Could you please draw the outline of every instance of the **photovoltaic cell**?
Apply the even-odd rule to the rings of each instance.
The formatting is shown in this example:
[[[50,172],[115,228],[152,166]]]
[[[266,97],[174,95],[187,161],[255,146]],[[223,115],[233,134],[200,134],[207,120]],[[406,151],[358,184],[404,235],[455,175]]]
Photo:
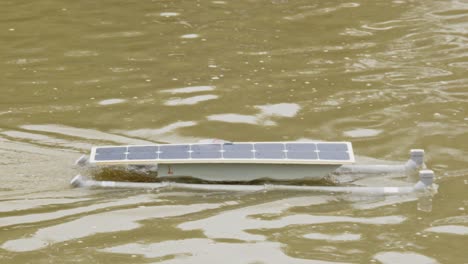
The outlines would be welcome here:
[[[349,160],[350,158],[348,153],[346,152],[334,152],[329,151],[325,152],[319,152],[318,154],[320,159],[323,160]]]
[[[223,157],[226,159],[253,159],[254,155],[255,154],[251,151],[229,151],[223,153]]]
[[[280,143],[258,143],[254,144],[254,147],[257,152],[282,152],[284,149],[284,144]]]
[[[222,158],[222,153],[218,151],[219,152],[192,152],[191,154],[191,158],[194,159],[218,159]]]
[[[286,150],[293,152],[314,152],[317,148],[316,149],[316,144],[312,143],[287,143],[286,146]]]
[[[238,144],[224,144],[223,147],[224,152],[243,152],[252,151],[253,149],[253,144],[240,143]]]
[[[130,160],[148,160],[157,159],[158,157],[158,147],[156,146],[129,146],[128,149],[127,159]]]
[[[280,143],[256,143],[255,145],[254,143],[255,154],[255,158],[258,159],[282,159],[286,158],[286,156],[284,150],[284,144]]]
[[[221,151],[221,144],[195,144],[191,146],[191,150],[195,152],[217,152]]]
[[[103,147],[101,148],[97,148],[96,150],[96,154],[114,153],[125,153],[127,151],[127,147]]]
[[[278,152],[255,152],[255,157],[258,159],[285,159],[286,157],[286,156],[285,152],[281,151],[281,152],[276,151]]]
[[[190,155],[191,154],[187,151],[185,152],[163,152],[159,153],[159,159],[189,159]]]
[[[126,155],[127,147],[106,147],[102,148],[98,148],[96,151],[95,160],[124,160],[126,159]]]
[[[129,146],[127,151],[130,153],[145,152],[157,152],[158,150],[158,146]]]
[[[347,151],[348,149],[347,144],[343,143],[318,143],[317,146],[318,150],[321,151],[328,151],[332,152],[339,151]]]
[[[253,159],[254,155],[252,151],[253,151],[253,144],[249,144],[241,143],[239,144],[224,144],[223,147],[224,152],[223,153],[223,157],[226,159]]]
[[[317,152],[312,152],[300,151],[294,152],[296,151],[289,151],[287,154],[288,159],[301,159],[310,160],[314,160],[318,159],[318,157]]]
[[[125,160],[126,158],[126,154],[124,153],[101,153],[95,155],[95,160],[101,161],[108,160]]]
[[[178,152],[187,152],[190,150],[190,146],[188,145],[162,145],[159,147],[159,151],[164,153],[165,152],[169,152],[173,153]]]

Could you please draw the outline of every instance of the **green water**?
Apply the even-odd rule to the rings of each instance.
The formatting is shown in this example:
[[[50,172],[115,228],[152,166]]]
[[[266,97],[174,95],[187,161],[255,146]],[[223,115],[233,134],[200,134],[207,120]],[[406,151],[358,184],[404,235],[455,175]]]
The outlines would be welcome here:
[[[468,157],[468,46],[467,42],[468,4],[464,1],[250,1],[50,1],[0,1],[0,38],[0,188],[0,263],[9,263],[412,263],[468,263]],[[425,148],[427,166],[435,171],[439,190],[430,203],[411,197],[380,197],[286,192],[246,193],[78,189],[70,189],[69,180],[77,173],[73,161],[94,145],[105,145],[192,142],[207,138],[219,138],[234,141],[282,141],[305,140],[352,141],[357,158],[406,161],[410,148]],[[378,179],[363,184],[379,185]]]

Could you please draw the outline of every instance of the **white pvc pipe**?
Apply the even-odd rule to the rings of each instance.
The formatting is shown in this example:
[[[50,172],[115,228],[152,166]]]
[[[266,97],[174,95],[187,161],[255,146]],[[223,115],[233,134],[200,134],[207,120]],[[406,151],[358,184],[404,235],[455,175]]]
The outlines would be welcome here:
[[[158,189],[170,187],[175,188],[193,190],[222,191],[261,191],[274,190],[297,191],[325,192],[340,193],[351,193],[377,195],[398,195],[424,191],[428,189],[432,185],[433,175],[433,171],[421,171],[420,176],[421,180],[413,186],[403,187],[365,187],[343,186],[304,186],[282,185],[274,185],[270,184],[262,185],[239,185],[217,184],[190,184],[170,182],[152,183],[119,182],[113,181],[98,181],[87,179],[86,177],[79,175],[72,179],[71,185],[75,187],[93,187],[116,188],[131,188]]]
[[[373,174],[380,175],[378,174],[397,173],[404,173],[417,170],[424,166],[424,150],[420,149],[412,149],[410,152],[410,158],[405,164],[387,165],[362,164],[352,165],[342,165],[332,173],[337,175],[346,174]]]

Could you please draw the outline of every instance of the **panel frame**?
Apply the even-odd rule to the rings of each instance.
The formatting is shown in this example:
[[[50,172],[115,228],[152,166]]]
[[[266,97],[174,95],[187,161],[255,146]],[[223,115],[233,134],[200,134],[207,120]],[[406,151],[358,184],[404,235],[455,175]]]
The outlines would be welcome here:
[[[339,165],[355,163],[355,158],[353,150],[352,143],[345,141],[341,142],[317,141],[286,141],[284,142],[279,141],[275,142],[243,142],[219,143],[221,146],[221,153],[224,153],[224,148],[222,147],[226,144],[252,144],[263,143],[267,144],[280,143],[284,144],[285,159],[259,159],[255,157],[255,151],[253,151],[253,159],[247,159],[225,158],[222,154],[220,159],[203,159],[205,158],[195,159],[191,159],[192,145],[211,145],[214,143],[200,143],[178,144],[160,144],[113,146],[109,145],[101,146],[93,146],[91,150],[89,162],[96,165],[141,164],[191,164],[202,163],[204,164],[217,163],[252,164],[335,164]],[[128,147],[153,146],[163,146],[165,145],[174,145],[172,146],[188,145],[190,154],[188,159],[159,159],[123,160],[96,160],[95,158],[97,148],[116,147],[126,147],[128,152]],[[349,160],[323,160],[319,158],[319,153],[317,145],[319,143],[346,144],[348,150],[346,151],[349,155]],[[317,159],[289,159],[287,156],[287,152],[286,144],[315,144],[315,151],[317,154]]]

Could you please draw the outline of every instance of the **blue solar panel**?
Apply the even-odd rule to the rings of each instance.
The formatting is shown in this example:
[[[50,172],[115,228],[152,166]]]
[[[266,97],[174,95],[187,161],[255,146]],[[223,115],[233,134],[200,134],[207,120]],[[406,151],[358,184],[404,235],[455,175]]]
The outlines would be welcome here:
[[[148,160],[157,159],[158,157],[158,146],[129,146],[127,152],[128,152],[127,157],[128,160]]]
[[[188,152],[161,152],[163,153],[159,153],[159,159],[189,159],[190,157],[190,153]]]
[[[191,146],[191,150],[195,152],[217,152],[221,151],[221,144],[194,144]]]
[[[253,159],[254,155],[255,154],[251,151],[228,151],[230,152],[225,152],[223,153],[223,157],[226,159]]]
[[[127,151],[130,153],[145,152],[143,153],[156,152],[158,151],[158,146],[129,146]]]
[[[316,149],[316,144],[312,143],[287,143],[286,146],[286,150],[294,152],[314,152],[317,148]]]
[[[260,159],[285,159],[286,157],[286,156],[285,152],[255,152],[255,158]]]
[[[159,151],[164,153],[165,152],[188,152],[190,149],[190,145],[162,145],[159,147]]]
[[[280,143],[257,143],[254,145],[255,151],[255,158],[258,159],[282,159],[286,158],[286,156],[284,150],[284,144]]]
[[[99,153],[101,154],[96,154],[95,159],[96,160],[100,161],[109,160],[125,160],[126,158],[126,154],[124,153]]]
[[[349,154],[346,152],[334,152],[329,151],[325,152],[319,152],[318,154],[320,159],[323,160],[349,160],[350,158]]]
[[[224,152],[243,152],[252,151],[253,149],[253,144],[245,143],[239,143],[237,144],[224,144],[223,147]]]
[[[314,160],[318,159],[318,157],[317,152],[312,152],[300,151],[294,152],[296,151],[289,151],[287,154],[288,159],[301,159],[310,160]]]
[[[101,148],[97,148],[96,150],[96,154],[114,153],[125,153],[127,151],[127,147],[103,147]]]
[[[128,161],[149,160],[207,160],[225,159],[256,160],[305,160],[344,161],[354,161],[351,145],[348,146],[349,143],[313,142],[262,142],[260,143],[244,143],[204,144],[168,145],[159,145],[116,147],[101,147],[95,148],[95,154],[92,160],[99,161],[117,161],[130,160]]]
[[[258,152],[280,152],[284,150],[284,144],[280,143],[256,143],[254,146],[255,150]]]
[[[95,159],[100,161],[105,160],[124,160],[126,159],[126,155],[127,147],[102,147],[104,148],[99,148],[96,150]]]
[[[253,144],[245,143],[241,143],[237,144],[224,144],[223,147],[223,157],[226,159],[253,159],[254,157],[253,148]]]
[[[317,146],[319,151],[347,151],[348,149],[348,148],[347,144],[343,143],[318,143]]]
[[[222,158],[222,153],[218,151],[219,152],[192,152],[191,154],[191,158],[194,159],[218,159]]]

